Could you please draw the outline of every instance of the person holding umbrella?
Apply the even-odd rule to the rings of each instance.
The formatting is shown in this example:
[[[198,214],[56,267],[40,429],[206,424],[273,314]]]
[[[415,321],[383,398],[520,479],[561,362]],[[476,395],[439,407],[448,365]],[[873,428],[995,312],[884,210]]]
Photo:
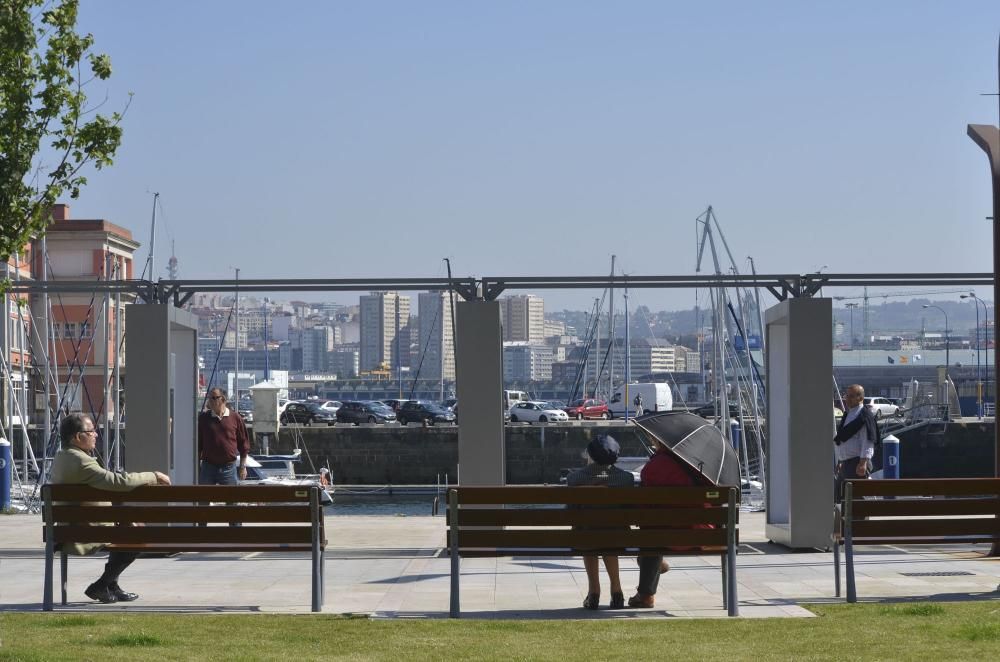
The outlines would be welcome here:
[[[641,471],[641,486],[691,486],[699,484],[690,471],[685,468],[670,449],[661,440],[653,437],[653,454]],[[655,604],[655,597],[660,576],[669,570],[669,566],[661,555],[637,557],[640,571],[637,593],[628,600],[629,607],[638,608],[652,608]]]
[[[612,487],[634,487],[634,475],[615,466],[620,454],[620,446],[616,440],[609,435],[602,434],[597,436],[588,444],[587,453],[589,460],[588,465],[569,474],[566,481],[568,486],[602,485]],[[599,564],[597,555],[584,555],[584,564],[588,580],[588,594],[583,603],[584,609],[598,610],[600,598]],[[606,554],[603,558],[611,587],[611,597],[609,608],[620,609],[624,608],[624,596],[620,581],[619,557]]]

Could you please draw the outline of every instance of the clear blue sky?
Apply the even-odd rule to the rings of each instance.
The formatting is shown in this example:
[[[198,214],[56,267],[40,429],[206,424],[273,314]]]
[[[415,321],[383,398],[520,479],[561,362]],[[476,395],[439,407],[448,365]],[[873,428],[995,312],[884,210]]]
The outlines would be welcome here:
[[[451,257],[456,275],[587,275],[607,272],[612,252],[625,272],[645,275],[695,273],[695,217],[713,204],[741,271],[752,255],[760,272],[953,271],[991,271],[989,182],[986,158],[965,134],[967,123],[998,123],[996,88],[1000,2],[552,2],[306,2],[82,0],[80,23],[115,64],[108,109],[136,94],[126,117],[124,142],[114,168],[95,174],[72,210],[74,217],[102,217],[130,228],[147,245],[152,191],[161,192],[163,209],[156,235],[159,276],[175,239],[182,278],[226,278],[237,265],[245,278],[444,276],[443,256]],[[599,292],[541,292],[549,309],[586,308]],[[690,307],[694,293],[642,293],[636,299],[654,309]],[[357,301],[352,295],[330,295],[330,300]]]

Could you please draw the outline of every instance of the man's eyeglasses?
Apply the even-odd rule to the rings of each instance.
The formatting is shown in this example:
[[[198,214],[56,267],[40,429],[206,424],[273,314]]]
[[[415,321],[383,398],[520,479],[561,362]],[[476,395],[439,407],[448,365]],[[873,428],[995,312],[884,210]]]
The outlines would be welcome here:
[[[210,396],[209,400],[225,400],[225,396]]]
[[[96,429],[91,428],[93,429],[85,430],[81,430],[80,433],[87,434],[96,434]]]

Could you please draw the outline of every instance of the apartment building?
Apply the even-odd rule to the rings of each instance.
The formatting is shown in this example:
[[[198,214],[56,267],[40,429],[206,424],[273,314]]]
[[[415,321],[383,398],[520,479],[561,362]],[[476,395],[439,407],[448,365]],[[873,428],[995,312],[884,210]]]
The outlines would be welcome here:
[[[523,342],[538,344],[542,343],[545,337],[544,299],[535,295],[515,295],[499,298],[504,341]]]
[[[401,329],[409,323],[410,313],[410,297],[394,292],[373,292],[360,298],[360,371],[374,370],[384,363],[391,368],[402,364],[402,355],[409,352],[409,342],[396,342],[402,339]]]
[[[421,379],[441,379],[453,381],[455,377],[455,364],[452,298],[448,292],[430,292],[419,294],[418,299],[419,316],[418,327],[419,332],[417,345],[418,355],[412,367],[419,370]]]

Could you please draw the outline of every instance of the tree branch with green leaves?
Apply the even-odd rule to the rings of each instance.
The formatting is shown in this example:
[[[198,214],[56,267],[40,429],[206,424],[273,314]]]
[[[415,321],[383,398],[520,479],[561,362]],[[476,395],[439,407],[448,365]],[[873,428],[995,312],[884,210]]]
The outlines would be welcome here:
[[[121,120],[128,104],[119,112],[102,114],[87,106],[86,87],[95,81],[105,81],[112,75],[110,56],[92,52],[94,36],[77,34],[78,0],[0,0],[0,262],[4,263],[32,239],[43,234],[51,221],[51,207],[64,194],[75,200],[88,180],[83,173],[89,165],[98,170],[111,165],[122,138]]]

